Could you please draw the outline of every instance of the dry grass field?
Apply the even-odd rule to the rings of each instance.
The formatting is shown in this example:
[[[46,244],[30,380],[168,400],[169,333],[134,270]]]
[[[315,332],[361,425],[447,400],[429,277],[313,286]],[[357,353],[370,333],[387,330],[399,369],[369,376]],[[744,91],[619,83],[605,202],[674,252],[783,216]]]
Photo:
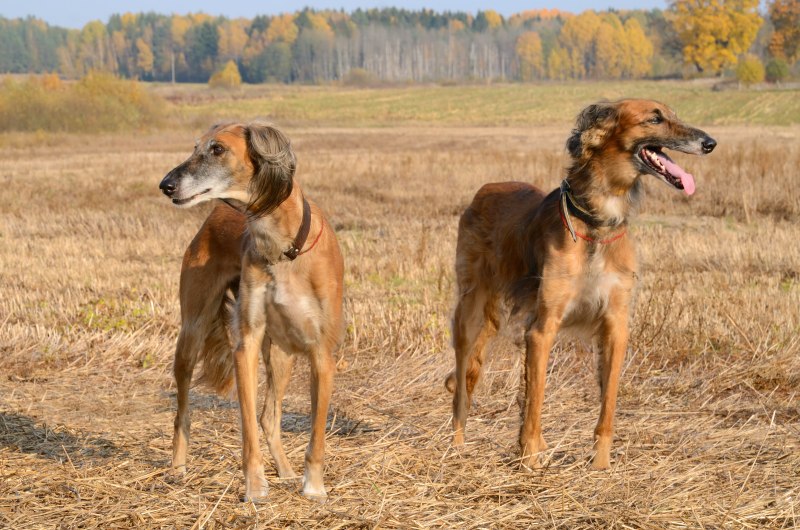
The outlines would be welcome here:
[[[651,179],[631,234],[638,240],[641,268],[631,341],[622,377],[611,471],[595,472],[588,465],[598,406],[593,357],[586,345],[562,342],[551,357],[544,414],[547,466],[531,473],[516,465],[521,354],[511,328],[496,340],[476,395],[463,450],[450,447],[450,397],[442,384],[453,363],[448,330],[454,295],[453,263],[457,218],[477,188],[486,181],[517,179],[554,189],[563,173],[568,122],[542,127],[442,127],[435,125],[347,129],[284,123],[299,156],[298,180],[329,214],[345,253],[347,334],[339,355],[326,455],[327,504],[303,499],[298,483],[278,480],[267,459],[271,503],[243,504],[237,404],[198,387],[192,391],[193,426],[187,477],[178,480],[169,473],[175,391],[170,369],[179,320],[177,293],[181,254],[209,209],[177,210],[157,192],[161,176],[188,155],[198,130],[88,136],[17,134],[0,137],[0,508],[1,528],[643,528],[797,528],[800,520],[800,127],[707,126],[720,148],[704,159],[676,156],[697,178],[698,192],[690,199]],[[308,368],[299,362],[284,405],[284,442],[295,469],[301,468],[309,433]]]

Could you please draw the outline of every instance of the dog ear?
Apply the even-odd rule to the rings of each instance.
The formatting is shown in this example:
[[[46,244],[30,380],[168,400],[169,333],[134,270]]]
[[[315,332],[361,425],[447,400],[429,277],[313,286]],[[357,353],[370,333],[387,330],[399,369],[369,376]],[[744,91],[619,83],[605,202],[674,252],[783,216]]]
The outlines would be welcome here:
[[[245,136],[247,144],[248,155],[253,166],[253,175],[250,182],[250,192],[253,199],[247,208],[257,216],[262,216],[270,213],[289,197],[293,188],[293,179],[296,167],[296,158],[288,138],[278,129],[268,124],[256,122],[246,125],[245,130]]]
[[[566,147],[571,156],[576,159],[582,158],[603,145],[617,125],[618,115],[616,104],[608,102],[601,102],[587,106],[581,111],[576,120],[576,125],[567,141]]]

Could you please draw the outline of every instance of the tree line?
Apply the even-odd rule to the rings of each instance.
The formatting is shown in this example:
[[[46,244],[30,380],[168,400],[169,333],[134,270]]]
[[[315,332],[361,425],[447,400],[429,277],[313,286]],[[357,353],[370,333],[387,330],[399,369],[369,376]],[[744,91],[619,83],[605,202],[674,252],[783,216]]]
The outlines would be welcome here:
[[[568,79],[619,79],[678,76],[696,72],[716,74],[734,68],[749,51],[791,65],[797,62],[800,37],[800,0],[773,0],[764,19],[758,11],[758,0],[674,0],[669,10],[588,11],[575,15],[555,9],[526,11],[506,18],[492,10],[469,13],[389,8],[342,11],[305,9],[294,13],[233,19],[202,14],[164,15],[153,13],[125,13],[111,16],[107,23],[89,21],[80,31],[51,26],[36,18],[0,19],[0,73],[57,73],[64,78],[80,78],[94,70],[136,79],[181,82],[205,82],[232,62],[246,83],[277,82],[319,83],[353,78],[395,82]]]

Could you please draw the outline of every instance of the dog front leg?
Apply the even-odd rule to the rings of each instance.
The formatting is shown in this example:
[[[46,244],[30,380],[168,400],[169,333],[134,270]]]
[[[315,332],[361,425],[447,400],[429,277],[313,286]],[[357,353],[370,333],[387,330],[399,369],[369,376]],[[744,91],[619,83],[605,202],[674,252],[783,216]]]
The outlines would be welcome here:
[[[310,441],[306,451],[305,460],[305,469],[303,485],[303,495],[315,500],[323,500],[328,496],[323,483],[325,438],[327,415],[332,391],[335,366],[331,352],[323,347],[310,355],[311,367],[311,389],[312,429]]]
[[[522,465],[532,468],[541,468],[539,453],[547,449],[542,433],[541,424],[541,416],[544,397],[546,373],[549,356],[559,326],[560,318],[550,317],[541,318],[526,332],[526,351],[524,388],[525,396],[522,412],[523,416],[519,440]]]
[[[613,434],[613,422],[617,398],[619,377],[627,346],[628,338],[628,307],[627,298],[624,293],[619,293],[611,299],[608,313],[603,317],[602,338],[602,351],[599,360],[598,372],[601,394],[601,404],[600,415],[594,433],[594,444],[595,454],[591,468],[601,470],[610,467],[610,451]]]
[[[240,340],[234,355],[236,384],[241,416],[243,469],[245,481],[245,501],[264,500],[268,491],[268,484],[264,476],[264,470],[260,448],[256,403],[258,374],[258,358],[265,332],[265,283],[247,274],[250,268],[244,264],[240,290],[239,311]]]

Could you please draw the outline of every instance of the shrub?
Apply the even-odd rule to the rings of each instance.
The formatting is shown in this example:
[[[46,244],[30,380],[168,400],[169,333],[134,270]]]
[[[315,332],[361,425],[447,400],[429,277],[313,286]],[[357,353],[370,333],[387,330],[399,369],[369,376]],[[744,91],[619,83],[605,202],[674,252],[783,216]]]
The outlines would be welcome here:
[[[789,66],[785,60],[778,58],[772,58],[766,66],[765,72],[766,80],[771,83],[777,83],[785,80],[789,75]]]
[[[765,68],[759,59],[752,55],[747,55],[740,58],[736,70],[736,76],[739,81],[740,82],[747,86],[757,83],[763,82],[765,77]]]
[[[344,75],[342,79],[342,83],[347,86],[360,87],[367,87],[375,84],[376,80],[375,76],[370,72],[362,68],[353,68]]]
[[[7,78],[0,87],[0,131],[39,131],[80,132],[101,132],[138,129],[160,124],[167,108],[163,99],[147,92],[139,82],[122,80],[106,73],[90,72],[86,77],[75,83],[63,83],[55,75],[33,76],[19,83]]]
[[[212,75],[209,81],[209,86],[212,88],[233,89],[241,87],[242,79],[237,65],[233,60],[229,60],[223,68]]]

